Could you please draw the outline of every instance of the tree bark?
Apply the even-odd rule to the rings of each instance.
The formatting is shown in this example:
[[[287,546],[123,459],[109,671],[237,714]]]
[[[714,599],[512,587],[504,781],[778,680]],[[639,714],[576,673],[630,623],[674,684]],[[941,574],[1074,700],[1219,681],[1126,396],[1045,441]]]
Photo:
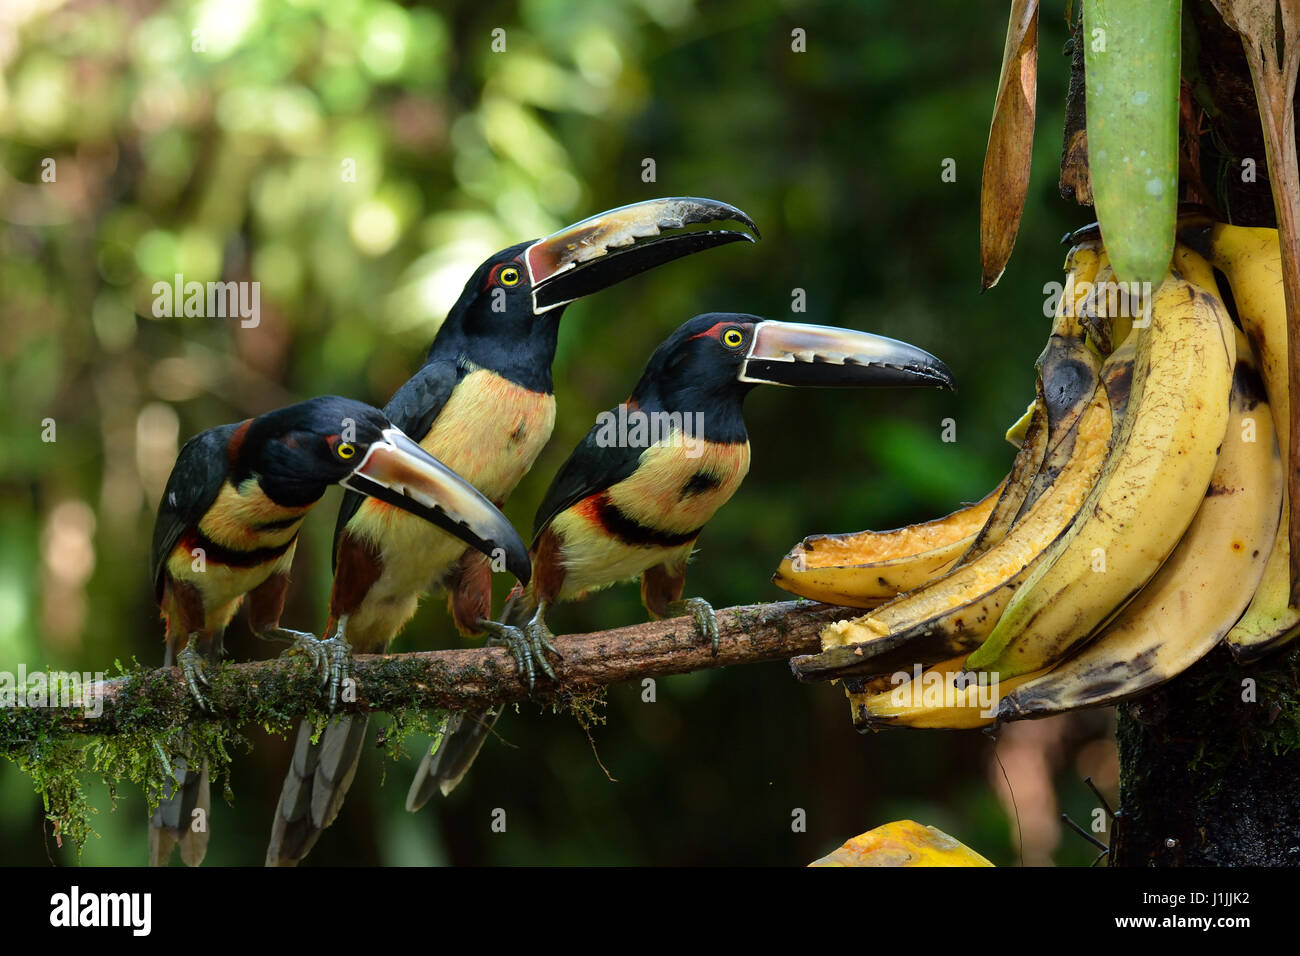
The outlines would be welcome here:
[[[76,734],[107,735],[161,731],[204,720],[233,724],[286,720],[322,707],[319,678],[297,659],[279,659],[225,665],[212,674],[211,713],[198,709],[177,668],[162,668],[87,685],[91,703],[103,706],[98,716],[88,716],[83,697],[60,707],[25,707],[0,709],[0,752],[18,753],[36,743]],[[717,611],[720,639],[716,657],[687,617],[588,634],[563,636],[555,642],[564,659],[554,664],[557,682],[539,676],[532,700],[563,703],[590,694],[610,684],[738,664],[781,659],[820,650],[819,630],[844,615],[846,609],[794,601],[729,608]],[[476,709],[530,698],[528,687],[505,648],[489,647],[389,655],[360,655],[354,659],[355,699],[342,702],[338,710]]]
[[[1120,706],[1117,732],[1121,775],[1121,802],[1112,844],[1112,863],[1123,866],[1186,866],[1281,865],[1300,866],[1300,710],[1296,695],[1300,650],[1281,654],[1252,668],[1238,667],[1222,646],[1178,678],[1135,701]]]

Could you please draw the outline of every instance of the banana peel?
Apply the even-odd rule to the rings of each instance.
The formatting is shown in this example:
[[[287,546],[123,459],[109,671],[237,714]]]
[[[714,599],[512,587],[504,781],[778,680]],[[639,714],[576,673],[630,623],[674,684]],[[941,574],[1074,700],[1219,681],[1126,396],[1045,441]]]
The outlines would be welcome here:
[[[1036,498],[1044,490],[1036,480],[1048,451],[1050,433],[1065,435],[1088,401],[1096,381],[1096,361],[1085,345],[1078,315],[1098,270],[1108,266],[1108,258],[1094,232],[1078,239],[1066,256],[1065,267],[1069,280],[1058,304],[1049,342],[1035,364],[1038,370],[1037,397],[1005,435],[1019,450],[1009,475],[981,501],[934,520],[890,531],[816,535],[804,539],[786,555],[772,579],[777,586],[805,598],[841,606],[870,609],[923,586],[980,556],[1005,536],[1028,499]]]
[[[967,554],[947,571],[855,620],[839,621],[822,630],[822,653],[793,658],[791,668],[800,679],[841,681],[859,731],[891,727],[970,729],[1124,700],[1176,675],[1222,640],[1241,660],[1253,660],[1300,635],[1288,597],[1287,511],[1280,468],[1286,457],[1289,419],[1285,307],[1277,231],[1234,227],[1183,212],[1171,278],[1149,299],[1111,302],[1111,286],[1118,281],[1090,226],[1066,263],[1075,284],[1075,310],[1058,316],[1052,338],[1088,340],[1077,355],[1102,360],[1101,390],[1112,406],[1108,447],[1093,457],[1106,461],[1084,484],[1086,502],[1058,537],[1033,533],[1034,505],[1059,479],[1058,469],[1078,439],[1068,429],[1043,442],[1053,405],[1040,396],[1008,436],[1020,445],[1030,483],[1017,509],[994,505],[971,550],[1003,511],[1008,525],[993,536],[1001,545],[1031,537],[1046,545],[1034,571],[1006,581],[1011,600],[960,601],[965,585],[982,581],[982,556]],[[916,556],[935,542],[918,533],[910,542]],[[1012,471],[999,499],[1022,484]],[[967,641],[992,621],[978,649]],[[1167,426],[1151,427],[1157,415],[1176,414]],[[872,554],[897,561],[900,555],[879,549]],[[961,539],[950,525],[949,547]],[[970,611],[981,626],[970,628]]]
[[[966,553],[990,514],[1004,485],[1000,484],[980,501],[940,518],[894,530],[808,536],[786,555],[771,580],[779,587],[805,598],[850,607],[870,608],[924,584],[947,571]]]
[[[1022,447],[1027,435],[1032,420],[1038,407],[1038,402],[1036,400],[1029,403],[1023,415],[1013,425],[1009,427],[1004,436],[1005,440],[1018,449]]]

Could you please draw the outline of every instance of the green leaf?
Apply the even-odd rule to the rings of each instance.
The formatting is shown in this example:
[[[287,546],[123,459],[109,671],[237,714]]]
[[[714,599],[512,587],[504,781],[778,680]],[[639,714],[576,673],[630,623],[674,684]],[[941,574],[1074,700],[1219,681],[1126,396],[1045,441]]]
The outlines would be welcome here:
[[[1096,212],[1116,276],[1120,281],[1159,284],[1169,267],[1174,241],[1177,200],[1181,0],[1086,0],[1082,3],[1089,165]]]

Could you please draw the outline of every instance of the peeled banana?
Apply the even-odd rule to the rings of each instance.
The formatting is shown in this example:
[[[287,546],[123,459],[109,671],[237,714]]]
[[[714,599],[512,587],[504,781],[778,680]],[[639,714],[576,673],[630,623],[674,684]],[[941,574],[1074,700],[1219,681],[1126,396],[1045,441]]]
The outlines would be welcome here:
[[[984,525],[1006,482],[1002,483],[979,502],[932,521],[889,531],[809,536],[795,546],[783,560],[772,580],[778,586],[806,598],[853,607],[874,607],[897,594],[915,589],[950,569],[969,548],[980,528]]]
[[[901,672],[892,678],[894,687],[873,693],[848,693],[855,726],[861,731],[889,725],[935,729],[974,729],[991,725],[996,720],[1000,700],[1004,695],[1029,682],[1037,675],[1028,675],[1004,681],[964,671],[962,657],[957,657],[923,670],[916,668],[911,676]]]
[[[823,653],[794,658],[791,668],[802,679],[822,679],[826,676],[883,674],[918,663],[925,665],[977,648],[997,623],[1004,607],[1044,553],[1071,525],[1102,469],[1127,404],[1134,350],[1122,347],[1106,361],[1099,378],[1095,354],[1085,346],[1078,321],[1069,309],[1059,312],[1049,343],[1039,361],[1039,392],[1050,429],[1041,442],[1047,454],[1034,474],[1023,481],[1018,510],[1007,511],[1007,530],[998,529],[985,551],[975,546],[958,567],[929,586],[900,597],[862,618],[834,623],[822,633]],[[996,507],[989,524],[999,521]],[[1008,500],[1005,489],[998,505]]]
[[[968,657],[967,668],[995,672],[1003,679],[1054,665],[1086,641],[1154,575],[1191,522],[1210,482],[1227,423],[1229,393],[1236,352],[1232,322],[1217,292],[1209,263],[1186,246],[1177,246],[1172,270],[1155,293],[1148,328],[1134,329],[1137,346],[1132,393],[1120,436],[1075,524],[1020,588],[984,644]]]
[[[1066,460],[1046,465],[1057,478],[1002,540],[982,555],[933,584],[905,595],[858,620],[835,622],[822,633],[823,654],[796,659],[791,663],[799,677],[818,678],[830,667],[836,675],[888,673],[916,662],[928,664],[977,648],[998,619],[1008,601],[1047,547],[1069,528],[1104,464],[1113,434],[1112,404],[1104,387],[1097,389],[1062,451]]]
[[[822,652],[793,659],[794,673],[804,680],[842,680],[859,730],[891,726],[966,729],[1112,703],[1138,695],[1176,676],[1224,640],[1242,660],[1251,661],[1300,634],[1300,609],[1289,607],[1288,501],[1285,474],[1289,417],[1285,310],[1277,231],[1215,224],[1199,217],[1181,222],[1170,271],[1154,291],[1119,288],[1095,229],[1081,230],[1066,263],[1069,280],[1038,367],[1037,398],[1008,437],[1020,445],[1008,479],[980,503],[933,524],[947,529],[943,566],[935,563],[915,586],[890,598],[861,580],[823,599],[870,612],[830,624],[821,632]]]
[[[1031,425],[1038,413],[1039,404],[1036,400],[1029,404],[1024,414],[1013,425],[1009,427],[1004,436],[1007,441],[1019,450],[1023,445]]]
[[[1090,645],[1045,674],[1006,694],[997,712],[1002,719],[1037,716],[1111,703],[1139,694],[1179,674],[1210,651],[1231,628],[1257,588],[1269,553],[1256,546],[1276,536],[1284,490],[1284,471],[1264,389],[1248,342],[1238,331],[1230,416],[1217,465],[1197,514],[1175,550],[1156,575]]]

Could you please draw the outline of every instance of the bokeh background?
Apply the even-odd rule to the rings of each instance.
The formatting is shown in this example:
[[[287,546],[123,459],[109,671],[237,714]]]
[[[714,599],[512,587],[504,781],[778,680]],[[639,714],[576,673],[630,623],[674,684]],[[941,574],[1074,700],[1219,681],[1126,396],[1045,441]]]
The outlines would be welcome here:
[[[6,0],[0,7],[0,520],[0,668],[111,670],[114,659],[161,662],[161,632],[147,570],[152,516],[179,444],[194,432],[318,393],[337,392],[381,404],[414,369],[470,270],[489,253],[612,206],[662,195],[705,195],[740,205],[760,223],[764,240],[684,260],[569,308],[555,368],[560,413],[553,441],[506,510],[525,531],[552,474],[596,414],[626,396],[651,349],[686,317],[707,310],[735,310],[849,326],[907,339],[942,356],[958,376],[960,393],[755,391],[747,406],[754,462],[746,484],[703,534],[687,587],[720,607],[783,597],[768,579],[787,548],[809,532],[887,528],[945,513],[991,489],[1014,456],[1002,435],[1033,396],[1033,361],[1047,337],[1043,284],[1060,278],[1062,234],[1087,220],[1055,193],[1067,66],[1063,4],[1045,5],[1034,175],[1018,247],[1000,286],[978,295],[979,176],[1006,26],[1005,4],[741,0],[558,0],[401,4],[376,0]],[[1088,864],[1094,851],[1058,823],[1062,810],[1088,824],[1096,801],[1081,782],[1088,775],[1113,797],[1116,773],[1109,711],[1013,725],[1000,735],[915,731],[856,735],[839,688],[797,685],[781,662],[660,680],[652,705],[634,684],[612,688],[593,744],[573,717],[526,705],[506,718],[462,788],[413,816],[401,807],[416,753],[399,762],[368,752],[341,818],[320,842],[308,864],[804,864],[871,826],[906,817],[941,827],[1000,864]],[[216,799],[208,864],[260,864],[290,745],[254,728],[231,766],[232,804]],[[29,779],[0,760],[0,856],[6,864],[78,863],[74,848],[57,848]],[[180,272],[187,279],[260,281],[262,321],[153,318],[151,286]],[[99,811],[81,863],[138,865],[146,859],[143,794],[87,780]],[[335,491],[303,530],[287,626],[323,627]],[[643,619],[636,586],[623,586],[553,613],[556,632],[596,630]],[[397,650],[458,644],[441,600],[428,600]],[[235,659],[267,656],[240,616],[225,641]],[[806,289],[807,313],[791,316],[792,289]],[[507,809],[506,833],[489,827],[496,807]],[[956,419],[956,442],[941,441],[941,421]],[[657,182],[642,182],[642,159],[655,159]],[[806,31],[806,52],[792,52],[792,30]],[[53,418],[58,440],[42,442],[42,421]],[[506,52],[491,51],[495,28],[506,30]]]

